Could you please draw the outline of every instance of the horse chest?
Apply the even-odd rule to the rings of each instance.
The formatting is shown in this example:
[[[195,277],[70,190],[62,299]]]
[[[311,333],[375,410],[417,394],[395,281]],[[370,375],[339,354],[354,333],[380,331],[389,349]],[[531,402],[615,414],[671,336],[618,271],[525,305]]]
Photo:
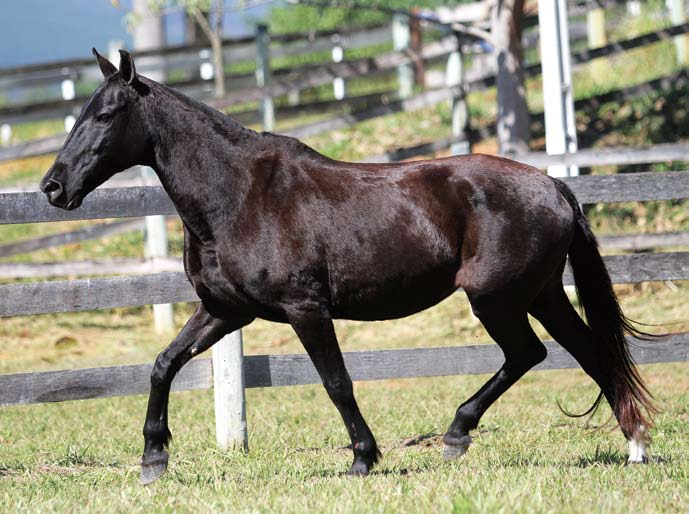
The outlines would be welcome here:
[[[238,309],[246,305],[247,300],[241,292],[241,287],[233,281],[231,277],[224,273],[220,266],[214,249],[204,248],[200,249],[188,249],[186,258],[187,273],[198,296],[207,307],[226,310],[228,308]]]

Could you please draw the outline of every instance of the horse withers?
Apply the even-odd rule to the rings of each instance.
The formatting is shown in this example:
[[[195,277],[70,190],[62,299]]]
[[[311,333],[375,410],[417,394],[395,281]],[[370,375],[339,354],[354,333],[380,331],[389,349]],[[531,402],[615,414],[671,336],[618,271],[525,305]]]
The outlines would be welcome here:
[[[464,454],[471,441],[470,433],[488,407],[526,372],[546,358],[546,350],[530,326],[527,315],[532,314],[598,384],[630,445],[629,462],[644,462],[649,424],[642,412],[654,410],[646,388],[630,357],[624,333],[640,335],[622,314],[595,239],[574,195],[565,184],[533,168],[504,158],[472,155],[395,164],[355,164],[329,159],[295,139],[246,129],[226,115],[136,73],[132,57],[122,50],[119,70],[93,49],[105,79],[91,96],[41,186],[51,204],[64,209],[77,209],[86,195],[116,173],[137,164],[153,167],[181,217],[185,235],[184,262],[186,273],[201,301],[181,332],[155,360],[145,424],[142,481],[149,484],[165,471],[168,460],[168,402],[171,380],[184,364],[228,334],[259,318],[290,324],[305,347],[350,435],[354,457],[349,474],[367,475],[380,455],[374,438],[357,405],[333,327],[332,319],[381,320],[403,317],[436,304],[462,287],[476,315],[505,354],[504,365],[477,393],[460,405],[444,439],[446,460]],[[563,290],[562,275],[568,254],[588,325],[576,312]]]

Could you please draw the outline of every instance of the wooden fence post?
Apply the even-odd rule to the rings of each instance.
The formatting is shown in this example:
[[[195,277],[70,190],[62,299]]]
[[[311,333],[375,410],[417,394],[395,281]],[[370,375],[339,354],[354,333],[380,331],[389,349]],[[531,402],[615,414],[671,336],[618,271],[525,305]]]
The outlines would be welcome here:
[[[674,38],[677,60],[678,64],[685,66],[688,62],[689,48],[689,37],[686,35],[682,35]],[[679,25],[686,22],[686,8],[684,0],[669,0],[669,4],[672,23],[674,25]]]
[[[341,36],[337,34],[333,35],[331,40],[333,45],[331,53],[333,62],[338,63],[343,61],[344,55]],[[341,77],[335,77],[333,80],[333,88],[334,98],[337,100],[341,100],[345,97],[346,91],[344,79]]]
[[[245,382],[243,366],[242,331],[235,331],[222,339],[212,347],[215,416],[216,422],[216,436],[218,445],[223,448],[234,448],[248,451],[248,434],[246,418],[245,389]]]
[[[403,14],[394,14],[392,24],[393,46],[395,51],[404,51],[409,49],[411,40],[409,21],[409,17]],[[397,67],[398,91],[399,98],[407,98],[411,96],[413,92],[414,71],[412,64],[402,64]]]
[[[460,155],[470,153],[470,147],[466,132],[468,125],[468,111],[466,101],[466,95],[464,85],[464,68],[463,57],[461,49],[461,42],[459,34],[455,34],[457,45],[457,49],[450,54],[447,61],[446,72],[446,85],[457,89],[450,102],[451,114],[452,134],[453,138],[458,136],[463,139],[460,141],[456,141],[451,144],[450,149],[452,155]]]
[[[421,25],[419,16],[420,14],[420,9],[416,7],[410,11],[413,16],[409,19],[410,35],[410,47],[417,57],[414,61],[414,79],[415,85],[421,88],[425,88],[425,64],[423,60],[420,56],[423,45],[423,38]]]
[[[258,24],[256,36],[257,51],[256,74],[256,83],[259,88],[269,88],[272,82],[271,77],[270,62],[269,39],[268,26],[264,24]],[[264,90],[261,103],[261,116],[264,131],[270,131],[274,130],[275,123],[274,106],[273,99],[269,91]]]
[[[164,214],[163,215],[147,216],[145,219],[145,257],[151,259],[166,257],[168,256],[168,240]],[[174,313],[172,304],[153,304],[154,324],[156,333],[162,334],[173,331],[174,327]],[[153,179],[156,173],[149,167],[141,166],[141,174],[144,184],[149,185],[154,185]]]

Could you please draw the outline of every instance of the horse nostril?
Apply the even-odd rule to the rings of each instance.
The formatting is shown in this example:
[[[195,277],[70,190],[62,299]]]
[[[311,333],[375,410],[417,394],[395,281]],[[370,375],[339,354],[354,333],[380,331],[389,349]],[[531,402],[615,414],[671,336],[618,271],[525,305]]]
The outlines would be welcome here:
[[[58,181],[54,179],[49,179],[43,188],[43,192],[53,201],[57,200],[61,196],[63,192],[63,188],[62,184]]]

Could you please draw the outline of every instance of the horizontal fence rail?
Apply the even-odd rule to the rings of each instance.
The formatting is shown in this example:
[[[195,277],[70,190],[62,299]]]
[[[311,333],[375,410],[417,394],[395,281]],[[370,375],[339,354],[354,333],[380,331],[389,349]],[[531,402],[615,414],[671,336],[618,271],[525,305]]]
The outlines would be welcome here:
[[[141,187],[100,188],[88,195],[79,209],[67,211],[51,206],[41,192],[26,192],[0,193],[0,224],[9,224],[60,221],[176,214],[176,210],[165,191],[160,186],[139,186]],[[689,198],[689,172],[648,172],[623,174],[582,176],[563,179],[571,186],[581,203],[665,200]],[[575,159],[578,154],[563,156],[549,156],[545,154],[529,154],[518,158],[547,165],[564,163],[586,165],[581,163],[599,159],[601,154],[606,155],[605,150],[581,151],[583,155],[579,161]],[[658,152],[652,148],[627,152],[628,158],[643,162]],[[680,160],[689,160],[689,145],[673,145],[671,153],[684,156]]]
[[[37,262],[0,262],[0,279],[15,278],[37,278],[135,274],[139,274],[174,271],[179,272],[183,271],[183,259],[176,257],[157,257],[145,259],[127,258],[121,259]],[[689,247],[689,232],[669,232],[663,233],[626,234],[602,236],[598,238],[599,245],[605,250],[648,250],[673,247]],[[22,244],[20,253],[37,250],[36,245],[46,238],[36,238],[17,243],[17,247]],[[121,227],[111,233],[117,233],[140,229],[143,221],[129,228]],[[74,240],[65,241],[58,238],[44,247],[57,246],[74,242]],[[0,246],[0,256],[3,256],[4,247]],[[92,233],[88,238],[101,236]],[[117,225],[115,222],[106,225]]]
[[[50,281],[0,286],[0,317],[35,314],[90,310],[119,307],[194,301],[199,300],[183,272],[166,272],[145,275],[59,281]],[[613,283],[631,283],[648,281],[689,280],[689,251],[668,253],[617,255],[603,257]],[[564,285],[574,285],[568,269],[564,276]]]
[[[0,406],[110,397],[149,393],[152,364],[142,364],[71,370],[0,375]],[[345,363],[353,380],[360,381],[491,373],[499,369],[504,360],[502,352],[496,344],[353,352],[344,353]],[[245,388],[304,385],[320,383],[320,379],[307,354],[261,355],[244,357]],[[637,364],[646,364],[689,360],[689,332],[670,335],[660,341],[645,341],[629,338],[631,352]],[[183,368],[171,384],[174,391],[212,388],[213,382],[212,359],[194,359]],[[580,367],[574,358],[555,342],[544,342],[548,352],[547,359],[533,369],[538,370],[566,369]]]

